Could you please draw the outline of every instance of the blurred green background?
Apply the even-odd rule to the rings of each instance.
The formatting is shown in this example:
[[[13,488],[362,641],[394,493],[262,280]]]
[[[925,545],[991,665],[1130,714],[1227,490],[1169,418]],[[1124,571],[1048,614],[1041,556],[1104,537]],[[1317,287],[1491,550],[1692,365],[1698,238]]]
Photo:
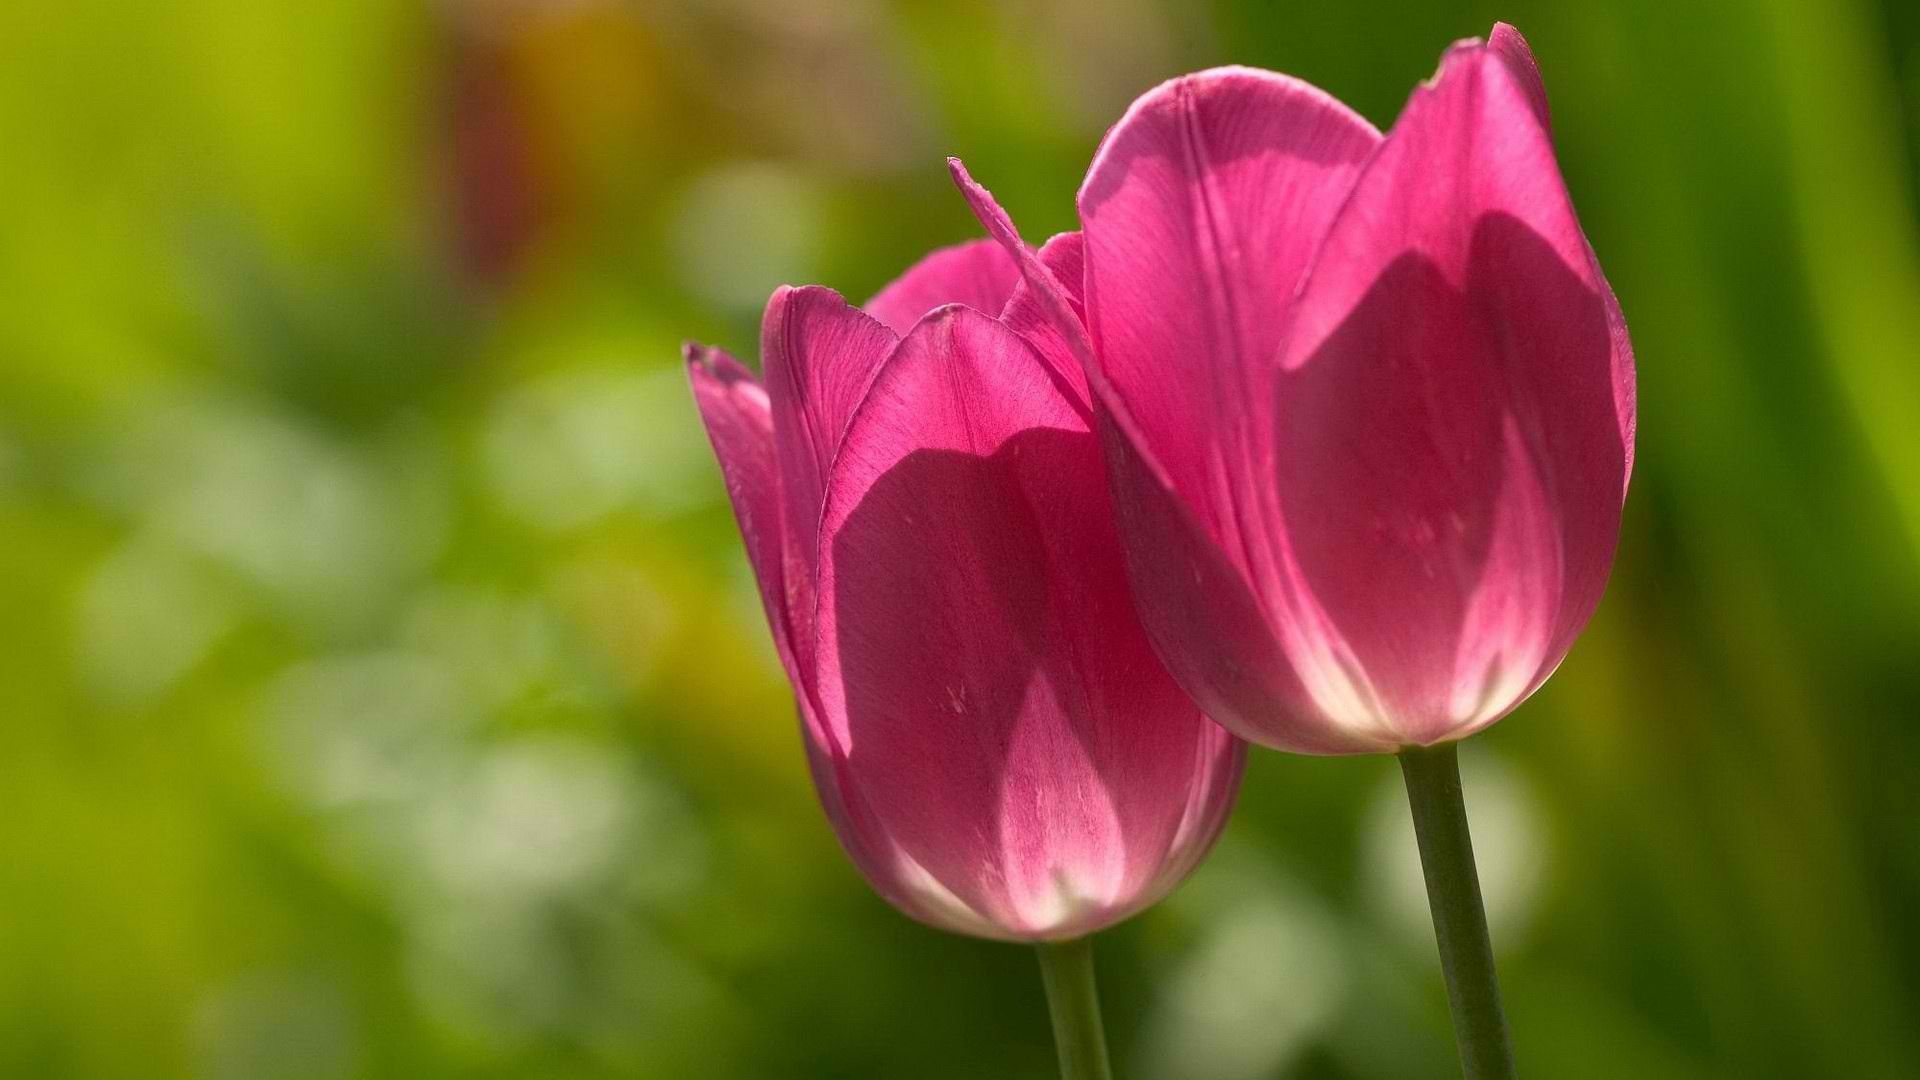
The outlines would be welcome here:
[[[1520,1062],[1532,1077],[1920,1077],[1920,169],[1920,7],[1907,0],[1592,3],[887,2],[80,0],[0,5],[0,1076],[295,1080],[359,1077],[1048,1077],[1052,1053],[1031,953],[924,931],[875,900],[839,853],[808,788],[789,703],[677,356],[683,336],[753,354],[759,305],[778,282],[823,282],[863,298],[929,247],[976,235],[941,160],[959,153],[1036,238],[1072,226],[1071,194],[1099,136],[1132,96],[1171,74],[1226,61],[1275,67],[1318,82],[1385,127],[1448,42],[1508,18],[1531,37],[1547,76],[1567,179],[1632,325],[1641,370],[1639,463],[1609,598],[1555,681],[1463,755]],[[1454,1069],[1443,1000],[1394,763],[1259,756],[1219,854],[1170,902],[1102,939],[1109,1022],[1123,1074],[1136,1080],[1441,1077]]]

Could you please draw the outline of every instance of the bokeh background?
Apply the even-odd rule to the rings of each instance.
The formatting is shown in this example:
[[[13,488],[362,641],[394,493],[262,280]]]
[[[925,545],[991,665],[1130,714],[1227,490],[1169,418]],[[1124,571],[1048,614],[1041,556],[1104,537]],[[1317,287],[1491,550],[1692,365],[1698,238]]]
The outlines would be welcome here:
[[[0,1076],[238,1080],[382,1078],[1048,1077],[1052,1051],[1031,954],[924,931],[875,900],[841,856],[808,789],[788,701],[677,356],[685,336],[753,353],[759,307],[776,283],[822,282],[865,297],[929,247],[976,235],[941,160],[960,153],[1035,238],[1072,226],[1071,194],[1100,134],[1134,94],[1180,71],[1232,61],[1313,79],[1385,127],[1448,42],[1508,18],[1530,35],[1547,76],[1567,179],[1633,328],[1642,380],[1639,461],[1610,596],[1556,680],[1463,755],[1519,1059],[1533,1077],[1920,1077],[1920,115],[1920,6],[1905,0],[1582,3],[737,0],[327,0],[73,0],[0,5]],[[1453,1069],[1450,1035],[1394,763],[1259,756],[1219,854],[1173,900],[1102,939],[1109,1026],[1124,1075],[1139,1080],[1444,1077]]]

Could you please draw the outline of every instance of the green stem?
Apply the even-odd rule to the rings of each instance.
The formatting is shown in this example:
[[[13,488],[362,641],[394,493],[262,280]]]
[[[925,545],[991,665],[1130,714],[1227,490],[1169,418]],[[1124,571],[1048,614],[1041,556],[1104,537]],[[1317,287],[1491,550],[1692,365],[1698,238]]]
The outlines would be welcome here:
[[[1044,942],[1036,945],[1050,1010],[1063,1080],[1112,1080],[1097,992],[1090,936],[1063,942]]]
[[[1428,748],[1410,748],[1399,754],[1411,809],[1464,1076],[1469,1080],[1512,1080],[1515,1071],[1495,973],[1493,955],[1475,864],[1454,743]]]

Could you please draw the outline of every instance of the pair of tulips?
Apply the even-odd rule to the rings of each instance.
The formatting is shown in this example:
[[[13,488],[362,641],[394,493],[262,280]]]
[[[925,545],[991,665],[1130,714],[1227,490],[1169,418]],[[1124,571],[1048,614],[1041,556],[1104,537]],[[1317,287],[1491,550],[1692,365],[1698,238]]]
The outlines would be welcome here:
[[[1033,250],[956,160],[953,175],[990,237],[932,253],[860,308],[819,286],[777,290],[762,325],[761,379],[718,348],[687,347],[692,379],[798,707],[819,798],[850,856],[883,898],[916,919],[967,935],[1042,943],[1075,940],[1153,904],[1197,866],[1229,817],[1249,742],[1309,754],[1400,753],[1411,763],[1494,722],[1526,698],[1557,666],[1598,603],[1612,561],[1632,457],[1635,376],[1623,319],[1573,211],[1555,161],[1544,89],[1524,39],[1503,24],[1486,40],[1455,44],[1385,136],[1328,94],[1286,76],[1236,67],[1168,81],[1136,101],[1103,141],[1077,197],[1081,228]],[[1473,884],[1433,880],[1448,821],[1465,830],[1451,758],[1407,771],[1432,886],[1456,894]],[[1485,957],[1450,956],[1439,891],[1434,906],[1451,983]]]

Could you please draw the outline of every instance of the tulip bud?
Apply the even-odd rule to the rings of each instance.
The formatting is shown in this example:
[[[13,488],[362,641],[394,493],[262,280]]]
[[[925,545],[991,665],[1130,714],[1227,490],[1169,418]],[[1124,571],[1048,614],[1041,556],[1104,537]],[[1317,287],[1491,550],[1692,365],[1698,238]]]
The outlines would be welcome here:
[[[1634,366],[1621,312],[1581,229],[1557,168],[1541,79],[1523,39],[1503,24],[1490,41],[1456,44],[1385,137],[1335,99],[1298,80],[1244,68],[1217,69],[1173,80],[1138,99],[1104,141],[1081,190],[1086,365],[1136,597],[1158,655],[1206,712],[1241,736],[1267,745],[1314,753],[1387,752],[1462,738],[1504,716],[1549,677],[1597,606],[1611,565],[1633,452]]]
[[[1049,348],[1050,325],[1031,311],[1012,258],[988,240],[934,253],[860,311],[821,287],[779,290],[769,304],[762,333],[763,383],[720,350],[688,346],[693,387],[727,483],[780,657],[794,685],[809,760],[824,809],[852,859],[880,894],[909,915],[945,929],[992,938],[1041,941],[1073,938],[1117,921],[1162,897],[1195,866],[1221,830],[1238,784],[1245,745],[1204,718],[1157,659],[1135,612],[1082,376]],[[1078,238],[1057,238],[1041,256],[1051,265],[1078,266]]]

